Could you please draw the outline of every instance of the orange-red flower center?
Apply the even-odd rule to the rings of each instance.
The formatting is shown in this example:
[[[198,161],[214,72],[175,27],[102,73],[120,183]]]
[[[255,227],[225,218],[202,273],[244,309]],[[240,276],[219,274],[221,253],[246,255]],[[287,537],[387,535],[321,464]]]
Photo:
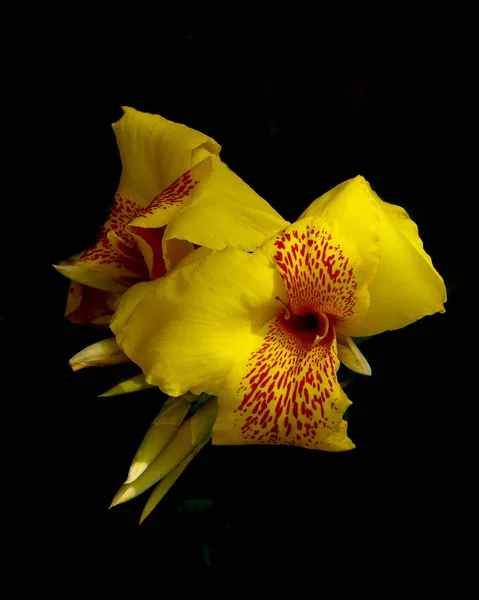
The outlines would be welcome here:
[[[276,299],[282,303],[285,308],[285,312],[282,317],[281,322],[287,329],[301,338],[304,342],[313,344],[318,343],[329,344],[334,336],[333,322],[330,316],[320,311],[312,309],[301,309],[294,312],[287,303],[286,303],[278,297]]]

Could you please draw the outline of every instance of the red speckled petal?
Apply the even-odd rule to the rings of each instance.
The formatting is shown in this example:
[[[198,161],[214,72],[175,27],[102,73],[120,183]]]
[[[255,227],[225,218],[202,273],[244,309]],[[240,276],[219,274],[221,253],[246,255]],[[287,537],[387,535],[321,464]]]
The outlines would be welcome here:
[[[163,242],[164,252],[168,261],[171,241],[177,240],[187,240],[198,246],[219,250],[231,246],[247,251],[254,251],[273,235],[289,225],[273,208],[217,157],[213,156],[207,159],[211,167],[211,175],[204,179],[191,200],[186,201],[184,207],[168,225]]]
[[[107,219],[100,231],[100,235],[112,231],[121,238],[124,244],[131,248],[136,248],[135,241],[126,227],[131,221],[142,213],[142,207],[128,198],[117,193]]]
[[[348,319],[354,315],[367,313],[369,302],[369,295],[366,283],[369,274],[353,242],[345,238],[339,233],[334,223],[329,223],[317,218],[305,218],[291,225],[280,235],[276,236],[264,246],[263,250],[279,271],[287,292],[287,298],[282,298],[294,314],[299,315],[312,312],[324,313],[335,327],[346,328]]]
[[[368,264],[371,277],[368,283],[370,295],[370,303],[367,315],[355,315],[348,323],[347,336],[368,336],[403,327],[427,315],[445,311],[443,304],[446,300],[446,292],[443,280],[432,264],[431,259],[424,249],[416,226],[403,208],[382,201],[363,177],[359,176],[342,183],[324,194],[310,205],[301,217],[315,216],[323,219],[335,221],[343,234],[354,241],[364,262]]]
[[[148,272],[144,263],[135,258],[130,258],[119,252],[115,249],[106,235],[102,235],[93,247],[85,251],[75,266],[82,267],[93,270],[97,272],[104,272],[106,277],[111,276],[144,279],[148,277]]]
[[[218,398],[219,412],[213,431],[213,444],[284,444],[331,451],[351,450],[355,446],[347,436],[347,427],[342,416],[350,402],[342,391],[335,375],[339,366],[333,328],[322,343],[314,345],[312,339],[291,330],[283,315],[274,317],[258,334],[264,338],[259,347],[253,350],[246,364],[235,364]]]
[[[133,237],[126,227],[135,216],[141,213],[141,207],[132,201],[117,194],[110,210],[108,218],[102,227],[96,244],[84,252],[75,265],[87,269],[91,269],[98,273],[105,272],[105,277],[112,276],[144,279],[148,276],[148,272],[139,252]]]
[[[252,349],[247,361],[237,363],[231,371],[219,396],[219,414],[214,431],[213,442],[219,444],[263,443],[297,445],[331,451],[347,450],[354,447],[346,433],[347,427],[341,418],[349,403],[337,381],[336,374],[339,364],[335,331],[335,326],[342,325],[358,311],[366,312],[369,298],[366,284],[368,273],[353,244],[339,235],[334,225],[315,218],[306,218],[290,226],[263,247],[265,253],[280,273],[285,289],[283,298],[279,298],[285,306],[284,312],[271,320],[258,334],[263,342]]]
[[[187,199],[193,198],[200,183],[209,176],[211,169],[211,160],[207,159],[185,173],[168,187],[154,198],[150,204],[133,219],[127,228],[142,254],[146,263],[151,278],[155,279],[167,273],[163,254],[162,242],[166,226],[176,215]],[[176,240],[182,246],[181,251],[177,246],[175,256],[176,263],[168,265],[174,267],[177,262],[194,249],[193,244],[183,240]]]

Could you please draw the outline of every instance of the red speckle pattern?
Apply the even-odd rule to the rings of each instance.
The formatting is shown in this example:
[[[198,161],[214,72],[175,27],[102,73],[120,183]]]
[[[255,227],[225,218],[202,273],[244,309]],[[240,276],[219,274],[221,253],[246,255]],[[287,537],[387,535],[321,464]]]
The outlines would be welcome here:
[[[100,230],[100,235],[106,233],[110,230],[114,230],[117,234],[120,237],[124,240],[126,245],[135,248],[136,244],[134,239],[131,235],[125,228],[133,219],[141,215],[143,210],[141,206],[135,202],[127,198],[123,198],[118,194],[116,194],[114,203],[110,211],[109,217]]]
[[[315,345],[287,327],[283,316],[279,315],[271,324],[259,350],[252,354],[247,365],[247,373],[238,390],[243,399],[236,411],[241,427],[241,435],[246,443],[282,444],[316,448],[322,447],[326,438],[341,418],[335,405],[337,381],[336,376],[338,361],[333,343],[334,331],[331,327],[325,343]]]
[[[356,300],[357,283],[354,278],[353,269],[349,259],[344,254],[339,244],[335,243],[332,234],[322,227],[306,225],[304,232],[297,229],[276,238],[274,244],[277,249],[274,258],[288,294],[288,303],[292,312],[299,315],[309,312],[321,312],[331,316],[334,323],[352,316]]]
[[[276,238],[274,258],[288,293],[287,303],[292,316],[289,320],[281,313],[270,324],[261,347],[250,356],[245,375],[238,390],[241,401],[235,412],[236,420],[245,443],[283,444],[328,449],[328,436],[338,429],[345,406],[338,406],[341,391],[335,375],[339,366],[335,338],[334,323],[353,314],[357,286],[352,268],[339,245],[334,243],[332,236],[325,228],[309,226],[291,230]],[[320,313],[329,320],[329,330],[324,339],[317,338],[318,330],[300,330],[295,325],[301,316]]]
[[[78,263],[88,263],[95,262],[101,265],[105,265],[114,266],[119,269],[125,268],[136,274],[140,268],[142,275],[144,271],[144,265],[137,259],[141,259],[141,255],[138,251],[134,238],[126,229],[126,225],[133,219],[141,214],[142,210],[140,205],[132,201],[117,194],[109,215],[108,219],[102,226],[96,244],[85,252],[84,252]],[[107,237],[108,231],[114,231],[118,237],[131,252],[131,256],[125,256],[126,252],[120,252],[115,249]]]
[[[192,179],[191,171],[187,171],[167,188],[153,199],[146,209],[143,211],[143,215],[154,214],[157,209],[164,210],[174,205],[182,202],[191,192],[199,182],[199,181]]]
[[[100,231],[97,243],[83,254],[78,263],[94,263],[104,266],[113,266],[119,269],[126,269],[130,272],[148,278],[148,272],[139,247],[134,237],[126,228],[134,218],[153,215],[159,210],[164,210],[171,206],[180,204],[200,182],[192,178],[191,172],[187,171],[167,188],[153,199],[147,207],[143,209],[140,205],[129,199],[117,194],[108,218]],[[152,247],[154,269],[150,275],[153,279],[166,273],[166,269],[161,253],[161,241],[163,234],[163,228],[152,228],[139,226],[135,227],[136,233],[142,237]],[[108,231],[113,231],[116,237],[113,244],[107,237]],[[141,233],[142,228],[146,233]]]

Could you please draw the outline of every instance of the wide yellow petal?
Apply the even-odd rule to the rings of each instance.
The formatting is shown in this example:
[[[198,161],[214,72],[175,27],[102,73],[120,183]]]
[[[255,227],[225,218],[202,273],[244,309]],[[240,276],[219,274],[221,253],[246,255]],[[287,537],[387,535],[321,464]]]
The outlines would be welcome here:
[[[350,336],[367,336],[403,327],[427,315],[443,312],[446,295],[444,282],[433,266],[430,257],[425,253],[415,225],[402,208],[383,202],[375,193],[363,177],[358,176],[341,184],[315,201],[302,215],[316,215],[322,218],[335,218],[344,236],[354,240],[361,255],[365,257],[370,250],[378,256],[377,268],[369,285],[370,305],[367,315],[355,315],[348,320],[348,331],[343,332]]]
[[[117,309],[112,320],[110,327],[115,335],[117,331],[122,331],[127,325],[131,315],[135,310],[137,306],[144,297],[153,291],[151,288],[155,286],[155,282],[140,282],[133,286],[124,293],[118,303]]]
[[[341,236],[334,223],[310,217],[296,222],[266,243],[262,249],[283,280],[284,292],[277,298],[283,310],[249,338],[249,345],[237,350],[237,362],[230,368],[223,387],[218,395],[219,413],[213,432],[213,444],[287,444],[332,451],[348,450],[354,447],[347,434],[341,418],[349,403],[336,378],[336,372],[339,367],[335,330],[356,312],[364,314],[367,310],[369,298],[367,288],[370,264],[364,262],[353,242]]]
[[[219,252],[212,252],[203,259],[173,271],[165,277],[151,282],[131,301],[132,288],[121,300],[111,326],[121,348],[144,372],[149,383],[157,385],[168,395],[177,396],[187,391],[217,395],[223,379],[235,361],[238,353],[265,322],[282,310],[282,305],[274,297],[285,294],[279,273],[262,253],[249,254],[231,247]],[[142,300],[134,303],[142,295]]]
[[[229,245],[248,251],[254,250],[268,238],[288,224],[273,208],[225,165],[218,157],[210,155],[203,149],[204,159],[184,174],[154,198],[145,210],[130,223],[128,229],[136,239],[148,266],[151,278],[155,278],[164,274],[163,258],[168,269],[174,267],[195,245],[220,250]],[[163,244],[163,252],[158,251]],[[158,265],[154,264],[157,256]]]
[[[374,278],[379,263],[380,223],[379,208],[367,181],[360,176],[340,184],[317,199],[303,212],[298,221],[308,217],[318,217],[329,223],[333,222],[337,223],[339,233],[356,245],[357,251],[364,262],[370,281]]]
[[[346,409],[351,403],[342,391],[336,376],[339,365],[333,328],[321,343],[315,343],[314,335],[291,327],[283,315],[278,315],[266,324],[258,333],[256,344],[252,342],[248,352],[242,352],[230,370],[218,398],[219,411],[213,431],[213,444],[282,444],[329,451],[351,450],[355,446],[347,436],[347,427],[342,417]]]
[[[211,436],[211,430],[217,414],[217,406],[216,399],[212,398],[187,420],[182,424],[170,442],[142,474],[134,482],[127,484],[123,484],[111,503],[111,507],[129,500],[144,492],[172,471],[193,451],[196,446],[201,444]],[[203,438],[195,435],[198,431],[203,431]]]
[[[124,482],[127,484],[132,482],[140,476],[167,445],[171,440],[181,425],[190,407],[191,401],[199,398],[190,394],[186,394],[177,398],[168,398],[146,434],[132,461],[127,478]]]
[[[184,201],[184,205],[167,227],[163,239],[164,254],[168,266],[170,247],[176,240],[186,240],[196,245],[218,250],[231,246],[248,251],[252,251],[259,247],[266,240],[289,224],[263,199],[217,157],[213,156],[204,161],[209,168],[209,177],[204,173],[194,179],[200,182],[194,192]]]
[[[296,317],[311,313],[325,316],[337,330],[345,330],[349,319],[355,315],[363,315],[368,311],[369,295],[367,282],[371,280],[371,263],[363,259],[353,240],[344,237],[336,223],[322,218],[306,217],[297,221],[263,245],[262,250],[279,272],[284,284],[287,296],[280,298],[287,306],[292,315]]]
[[[118,193],[143,207],[147,206],[154,198],[198,162],[205,157],[193,151],[201,147],[210,154],[217,156],[222,148],[213,139],[204,134],[179,123],[175,123],[161,116],[141,112],[129,107],[124,107],[124,116],[112,126],[116,137],[122,164],[122,171]]]
[[[70,359],[69,364],[73,371],[79,370],[84,368],[100,366],[108,366],[130,362],[130,360],[122,351],[114,338],[109,338],[88,346],[79,352]]]
[[[209,177],[211,172],[211,157],[204,151],[208,156],[203,161],[184,173],[169,186],[156,195],[144,210],[132,220],[126,228],[134,239],[144,258],[150,274],[150,278],[155,279],[165,274],[167,265],[170,268],[174,266],[190,252],[194,250],[194,245],[187,239],[175,239],[168,249],[169,253],[165,254],[162,245],[163,238],[165,234],[165,227],[178,215],[187,199],[196,197],[199,189]],[[207,222],[210,227],[211,222]]]

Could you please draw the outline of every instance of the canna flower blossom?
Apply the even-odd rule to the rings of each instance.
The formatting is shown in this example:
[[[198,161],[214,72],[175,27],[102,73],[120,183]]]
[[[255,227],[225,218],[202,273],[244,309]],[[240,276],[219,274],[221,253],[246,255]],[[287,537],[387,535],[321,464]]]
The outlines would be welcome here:
[[[71,280],[65,316],[73,322],[107,327],[122,294],[135,283],[162,277],[198,246],[219,250],[230,245],[248,251],[254,250],[276,231],[287,224],[274,209],[226,166],[219,157],[221,146],[207,135],[159,116],[140,112],[125,106],[123,117],[113,125],[122,163],[122,172],[118,189],[108,219],[102,227],[95,245],[56,266],[57,270]]]
[[[213,444],[283,444],[330,451],[342,451],[354,448],[342,415],[351,403],[337,380],[340,359],[351,368],[370,375],[370,368],[351,338],[371,335],[401,328],[425,316],[444,311],[445,287],[418,235],[417,227],[402,208],[383,202],[360,176],[342,183],[316,200],[294,224],[283,227],[251,254],[235,246],[217,250],[202,248],[191,253],[179,267],[157,281],[135,285],[123,296],[111,324],[119,348],[142,369],[148,384],[157,386],[165,393],[176,398],[188,392],[198,395],[204,393],[217,397],[218,413],[211,431]]]

